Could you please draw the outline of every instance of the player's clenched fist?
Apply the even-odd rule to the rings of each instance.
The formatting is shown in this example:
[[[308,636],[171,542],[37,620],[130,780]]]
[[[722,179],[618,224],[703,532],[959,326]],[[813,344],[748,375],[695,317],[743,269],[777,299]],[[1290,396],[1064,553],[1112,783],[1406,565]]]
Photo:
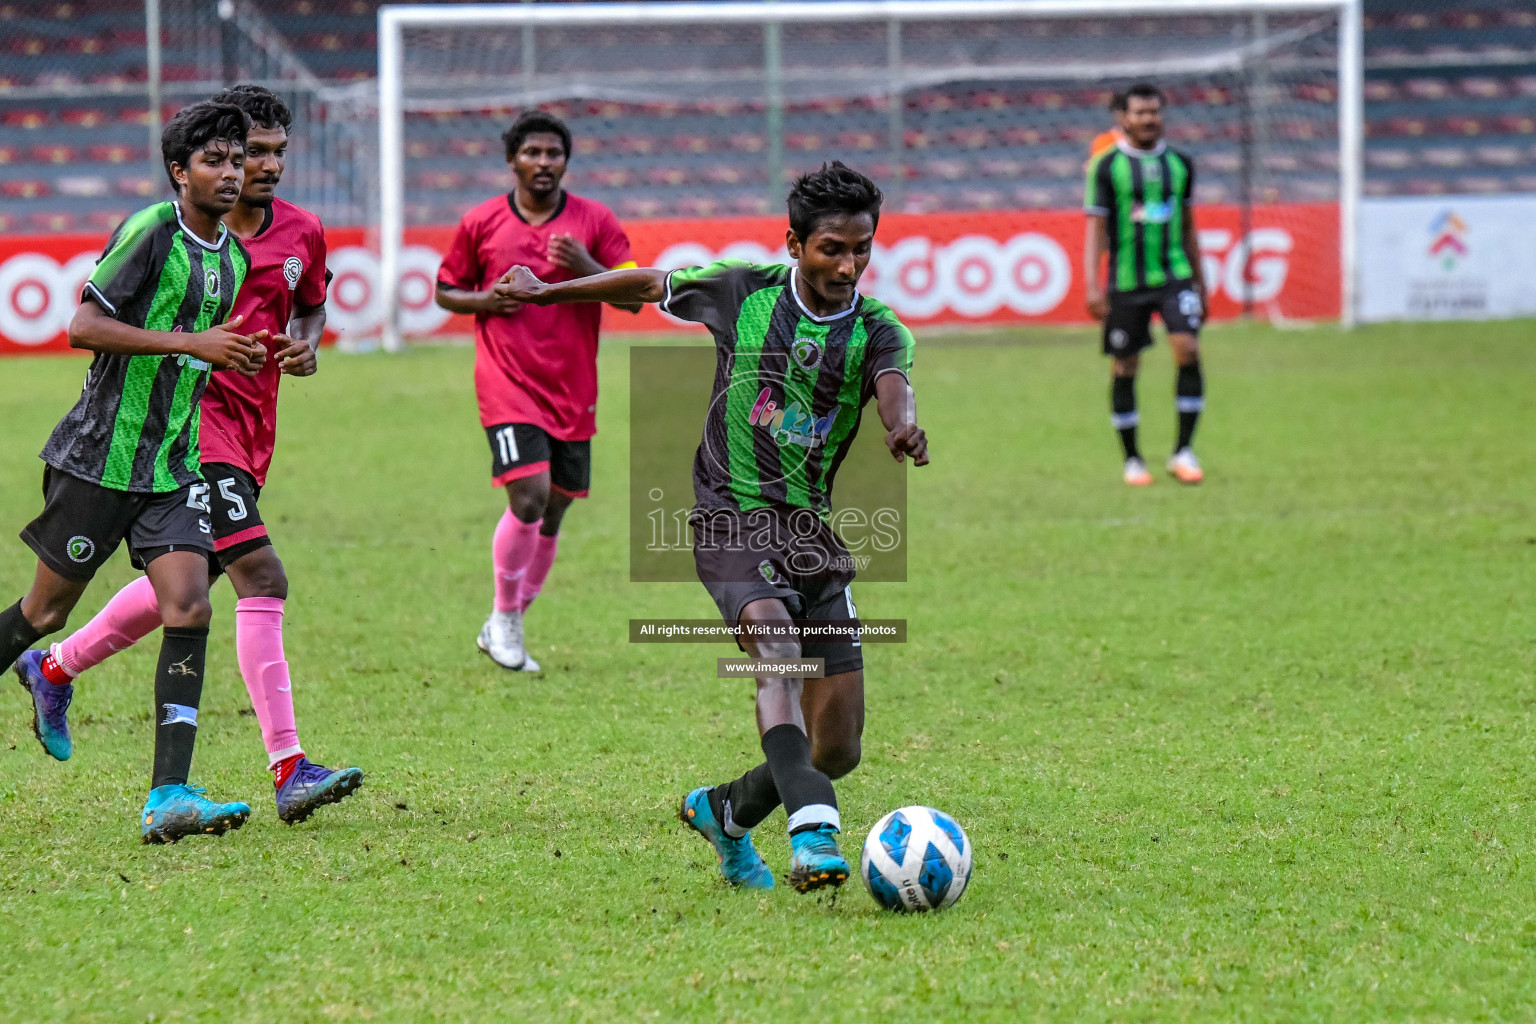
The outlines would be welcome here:
[[[884,440],[897,462],[903,462],[906,455],[911,455],[914,466],[926,466],[929,462],[925,431],[915,423],[904,423],[890,431]]]
[[[518,265],[511,268],[495,285],[494,290],[497,295],[525,303],[541,304],[545,285],[528,267]]]
[[[216,369],[232,369],[247,375],[255,375],[265,362],[266,352],[263,342],[269,334],[264,330],[252,335],[238,334],[238,329],[244,320],[244,315],[236,315],[225,323],[190,336],[187,353],[207,362]]]

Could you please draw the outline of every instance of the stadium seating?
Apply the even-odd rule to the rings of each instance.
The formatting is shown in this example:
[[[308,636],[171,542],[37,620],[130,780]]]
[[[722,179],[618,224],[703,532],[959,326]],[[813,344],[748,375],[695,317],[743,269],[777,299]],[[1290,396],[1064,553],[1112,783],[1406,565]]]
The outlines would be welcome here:
[[[150,158],[143,93],[132,90],[144,77],[142,6],[134,0],[0,1],[0,228],[11,230],[94,230],[164,192],[163,177]],[[1367,192],[1372,195],[1529,191],[1536,176],[1536,9],[1528,3],[1469,0],[1455,4],[1367,2]],[[904,97],[905,205],[911,210],[1073,206],[1079,203],[1084,147],[1105,124],[1103,88],[975,82],[915,91]],[[765,122],[762,104],[723,99],[696,105],[571,101],[550,106],[570,120],[578,138],[571,184],[633,217],[750,214],[766,209]],[[407,125],[408,218],[414,222],[448,222],[507,180],[498,135],[514,112],[496,109],[469,116],[412,116]],[[1299,115],[1275,120],[1268,130],[1277,139],[1247,171],[1259,199],[1327,199],[1336,194],[1337,144],[1323,111],[1334,101],[1319,85],[1295,84],[1282,100]],[[262,0],[258,5],[300,58],[322,77],[343,81],[373,76],[377,0]],[[784,170],[788,176],[835,156],[891,178],[889,118],[880,101],[840,100],[791,106],[785,113]],[[1236,199],[1244,176],[1241,100],[1236,88],[1216,82],[1176,92],[1169,136],[1198,159],[1202,200]],[[648,29],[649,56],[706,42],[745,66],[758,56],[723,32],[680,34]],[[202,81],[212,75],[207,50],[172,32],[164,56],[167,80]],[[1032,33],[1093,31],[1093,26],[1040,23]],[[307,174],[304,182],[337,181],[339,171]],[[839,40],[831,36],[806,43],[834,53]]]

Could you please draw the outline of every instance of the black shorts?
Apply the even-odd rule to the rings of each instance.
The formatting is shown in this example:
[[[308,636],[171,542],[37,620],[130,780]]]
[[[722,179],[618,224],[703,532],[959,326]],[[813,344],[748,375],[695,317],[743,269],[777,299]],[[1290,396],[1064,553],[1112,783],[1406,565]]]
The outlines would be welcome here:
[[[1137,353],[1153,344],[1150,326],[1152,315],[1158,313],[1168,332],[1175,334],[1197,334],[1202,324],[1200,297],[1192,281],[1179,281],[1160,288],[1109,294],[1109,311],[1103,326],[1103,353],[1112,357],[1122,357]]]
[[[784,513],[769,508],[746,512],[696,509],[690,518],[697,574],[727,624],[737,624],[746,605],[760,599],[781,599],[795,621],[818,624],[848,622],[850,629],[848,639],[806,640],[801,647],[802,658],[823,658],[827,676],[862,670],[862,647],[857,638],[858,617],[849,586],[854,576],[851,557],[837,535],[812,510],[797,510],[804,522],[786,518]]]
[[[590,485],[591,457],[590,440],[562,441],[552,437],[540,427],[528,424],[501,424],[485,428],[492,453],[493,484],[499,488],[514,480],[549,471],[552,489],[574,498],[587,498]]]
[[[175,492],[151,494],[112,490],[48,467],[43,476],[44,510],[19,535],[46,566],[64,578],[81,583],[89,582],[126,537],[133,566],[142,570],[158,556],[174,551],[195,550],[212,559],[214,547],[209,511],[207,484],[196,484]]]
[[[212,531],[217,570],[222,571],[239,558],[272,543],[257,504],[261,488],[252,474],[234,465],[219,463],[203,463],[202,471],[210,489]]]

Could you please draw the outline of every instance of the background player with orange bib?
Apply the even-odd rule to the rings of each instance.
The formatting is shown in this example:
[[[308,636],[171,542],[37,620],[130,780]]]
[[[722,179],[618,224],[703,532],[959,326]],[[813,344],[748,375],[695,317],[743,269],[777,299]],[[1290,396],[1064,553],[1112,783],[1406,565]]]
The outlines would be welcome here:
[[[597,351],[602,307],[596,303],[541,307],[526,306],[497,294],[493,287],[514,265],[527,265],[544,280],[558,282],[634,266],[627,237],[614,214],[598,202],[568,193],[561,187],[571,150],[571,134],[561,119],[535,110],[522,114],[502,138],[516,187],[466,212],[438,273],[436,297],[443,309],[475,316],[476,361],[475,381],[481,421],[491,447],[493,484],[506,490],[509,504],[493,535],[495,605],[476,642],[479,648],[505,669],[538,671],[524,644],[523,615],[539,593],[555,559],[561,520],[574,499],[587,496],[590,480],[590,439],[596,433]]]

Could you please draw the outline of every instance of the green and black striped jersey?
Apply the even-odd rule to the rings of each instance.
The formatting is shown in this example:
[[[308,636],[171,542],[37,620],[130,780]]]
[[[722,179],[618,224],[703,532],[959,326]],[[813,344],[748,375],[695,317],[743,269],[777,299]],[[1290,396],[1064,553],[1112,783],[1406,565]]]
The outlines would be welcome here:
[[[57,470],[110,489],[144,493],[172,492],[202,480],[198,442],[199,404],[210,370],[209,364],[186,355],[123,355],[96,353],[79,401],[56,427],[42,453],[43,460]],[[250,264],[246,249],[221,225],[218,243],[206,243],[183,225],[176,202],[164,202],[129,217],[114,233],[84,289],[83,300],[93,301],[120,322],[154,331],[196,333],[226,321]]]
[[[1089,161],[1085,191],[1085,211],[1106,217],[1109,257],[1108,292],[1131,292],[1191,280],[1194,276],[1191,258],[1184,245],[1184,232],[1195,179],[1194,162],[1186,155],[1168,147],[1161,141],[1151,150],[1141,150],[1122,142]]]
[[[663,311],[708,326],[717,344],[717,370],[702,440],[694,462],[694,488],[698,507],[748,510],[775,506],[806,507],[827,515],[835,476],[856,435],[863,407],[874,394],[876,378],[887,372],[910,373],[914,351],[913,336],[885,304],[856,294],[848,311],[822,318],[806,309],[795,290],[795,271],[784,265],[757,265],[730,260],[707,266],[676,270],[668,275]]]

